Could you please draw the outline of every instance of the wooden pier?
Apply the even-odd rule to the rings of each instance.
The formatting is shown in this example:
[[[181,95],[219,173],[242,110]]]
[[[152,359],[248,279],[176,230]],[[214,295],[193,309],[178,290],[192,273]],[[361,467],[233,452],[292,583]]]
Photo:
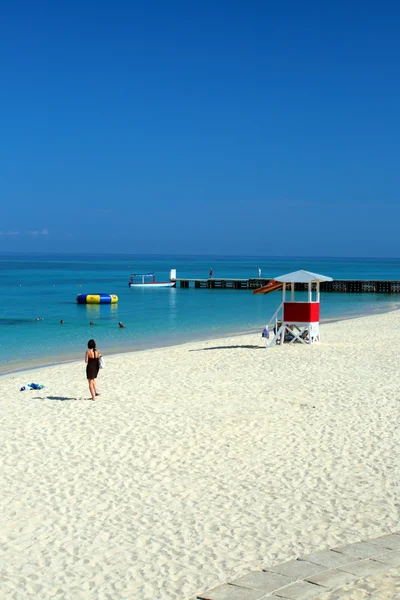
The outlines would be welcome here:
[[[320,286],[321,292],[350,293],[385,293],[387,294],[400,293],[400,279],[398,280],[335,280],[328,282],[322,282]],[[248,279],[242,278],[210,278],[206,279],[188,278],[179,278],[175,280],[181,288],[188,288],[192,287],[200,289],[228,289],[251,290],[259,288],[268,284],[274,278],[252,278]],[[295,283],[295,291],[307,291],[307,284],[299,283]]]
[[[197,288],[220,289],[255,289],[267,284],[269,280],[267,279],[259,279],[255,280],[231,278],[211,278],[207,279],[176,279],[178,285],[178,281],[181,288],[187,288],[192,287]],[[257,282],[257,285],[252,285],[253,280]]]

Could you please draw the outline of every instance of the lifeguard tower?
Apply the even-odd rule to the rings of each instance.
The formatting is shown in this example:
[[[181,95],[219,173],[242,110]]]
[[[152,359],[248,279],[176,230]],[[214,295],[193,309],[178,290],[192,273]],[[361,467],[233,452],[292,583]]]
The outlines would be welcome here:
[[[267,285],[254,291],[253,294],[265,294],[282,288],[282,302],[266,327],[266,346],[268,347],[276,343],[282,344],[286,342],[291,343],[298,341],[304,344],[310,344],[320,341],[320,330],[319,326],[320,316],[320,282],[332,281],[332,278],[303,270],[299,270],[276,278]],[[308,295],[306,301],[295,301],[295,284],[301,284]],[[269,335],[269,331],[273,324],[273,336]],[[287,293],[290,288],[290,300],[287,302]]]

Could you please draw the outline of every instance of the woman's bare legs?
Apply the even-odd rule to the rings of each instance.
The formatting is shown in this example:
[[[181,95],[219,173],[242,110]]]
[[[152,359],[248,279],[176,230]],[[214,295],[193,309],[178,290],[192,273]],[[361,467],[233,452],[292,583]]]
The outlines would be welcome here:
[[[91,398],[94,402],[96,393],[95,380],[93,379],[89,379],[88,381],[90,393],[91,394]]]

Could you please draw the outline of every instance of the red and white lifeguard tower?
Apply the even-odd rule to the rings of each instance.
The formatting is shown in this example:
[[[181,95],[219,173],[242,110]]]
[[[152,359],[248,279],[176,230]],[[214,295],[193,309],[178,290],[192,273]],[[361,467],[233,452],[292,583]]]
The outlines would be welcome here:
[[[283,344],[286,340],[289,344],[298,341],[305,344],[310,344],[320,341],[320,330],[319,326],[320,316],[320,282],[332,281],[332,278],[303,270],[302,270],[277,277],[267,285],[254,291],[253,294],[265,294],[282,288],[282,302],[266,327],[267,332],[274,325],[273,336],[266,337],[266,346],[268,347],[276,343]],[[307,301],[295,301],[295,283],[307,284]],[[290,288],[290,301],[286,300],[288,288]]]

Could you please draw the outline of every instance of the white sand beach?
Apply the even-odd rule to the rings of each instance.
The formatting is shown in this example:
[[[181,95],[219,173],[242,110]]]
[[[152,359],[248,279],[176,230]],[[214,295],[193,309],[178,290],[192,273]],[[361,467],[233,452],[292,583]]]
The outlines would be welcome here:
[[[12,375],[0,380],[2,490],[0,512],[0,598],[23,600],[29,598],[67,600],[187,600],[202,591],[255,570],[314,551],[398,530],[400,514],[400,393],[399,389],[400,311],[323,325],[321,345],[289,345],[265,349],[260,333],[109,357],[97,383],[101,394],[96,402],[89,401],[84,362],[60,365]],[[46,385],[44,390],[19,392],[20,385],[33,381]]]

